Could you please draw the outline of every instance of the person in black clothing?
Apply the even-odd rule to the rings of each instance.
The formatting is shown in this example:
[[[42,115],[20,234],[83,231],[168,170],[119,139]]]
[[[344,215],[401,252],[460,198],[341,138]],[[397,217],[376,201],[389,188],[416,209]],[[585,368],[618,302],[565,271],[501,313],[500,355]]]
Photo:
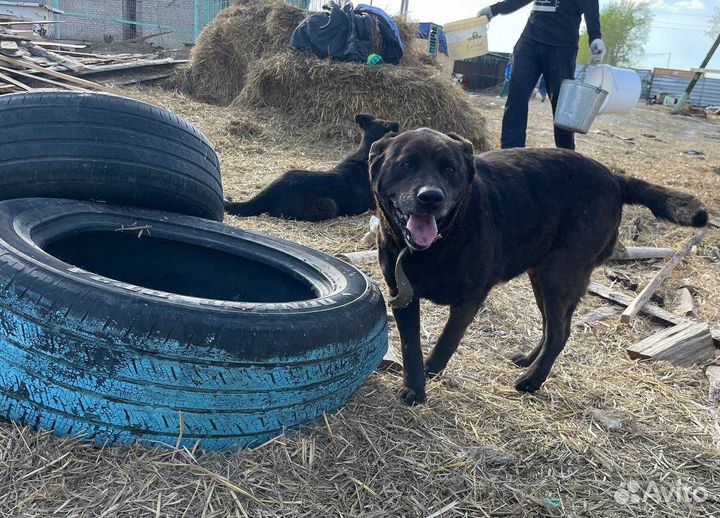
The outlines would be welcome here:
[[[587,27],[593,64],[600,64],[605,52],[605,46],[601,38],[601,32],[598,0],[534,0],[533,10],[522,34],[514,49],[514,65],[502,125],[501,148],[525,147],[529,99],[540,76],[544,76],[553,111],[555,111],[562,80],[574,78],[581,17],[584,13]],[[486,16],[489,20],[499,14],[509,14],[528,4],[533,0],[505,0],[479,10],[478,16]],[[554,127],[555,146],[574,150],[574,133]]]

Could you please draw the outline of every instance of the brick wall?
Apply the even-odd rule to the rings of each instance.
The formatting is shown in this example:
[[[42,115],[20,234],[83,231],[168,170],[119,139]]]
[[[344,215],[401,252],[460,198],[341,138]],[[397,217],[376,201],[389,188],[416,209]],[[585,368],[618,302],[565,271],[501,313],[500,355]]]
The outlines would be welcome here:
[[[192,44],[194,40],[195,18],[194,0],[140,0],[139,19],[145,24],[142,28],[144,35],[160,32],[165,28],[172,28],[174,32],[148,40],[167,49],[181,49],[187,44]]]
[[[59,16],[65,23],[59,25],[55,32],[51,30],[48,36],[69,39],[93,41],[102,41],[107,37],[112,37],[116,41],[168,30],[174,32],[148,40],[167,49],[181,48],[194,42],[195,16],[195,0],[52,0],[54,6],[66,12],[65,16]],[[199,0],[199,9],[202,14],[208,5],[218,0]],[[136,26],[120,22],[132,18],[131,12],[135,13]]]
[[[59,16],[64,22],[57,30],[60,38],[94,41],[103,41],[103,37],[110,36],[115,40],[123,39],[123,25],[117,21],[123,19],[123,8],[124,0],[61,0],[55,3],[55,7],[59,2],[59,8],[66,12],[65,16]],[[54,34],[50,30],[50,35]]]

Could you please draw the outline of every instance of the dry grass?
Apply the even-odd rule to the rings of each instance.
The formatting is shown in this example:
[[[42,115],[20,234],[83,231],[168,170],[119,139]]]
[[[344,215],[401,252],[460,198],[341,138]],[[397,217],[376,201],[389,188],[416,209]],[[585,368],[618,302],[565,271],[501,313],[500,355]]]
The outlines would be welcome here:
[[[306,15],[304,10],[288,5],[281,0],[248,0],[237,4],[221,12],[202,32],[191,53],[189,66],[171,81],[181,90],[199,99],[210,102],[227,105],[240,93],[245,83],[248,67],[261,56],[287,46],[293,31]]]
[[[99,449],[7,424],[0,425],[0,516],[25,517],[73,516],[146,517],[329,516],[396,517],[458,516],[557,517],[706,517],[720,514],[720,461],[716,417],[706,406],[707,382],[700,370],[629,361],[623,348],[654,331],[654,326],[641,318],[629,328],[612,319],[589,326],[575,326],[571,341],[544,388],[535,395],[518,395],[511,386],[520,373],[507,359],[539,338],[539,318],[527,280],[521,278],[496,289],[472,325],[446,375],[430,384],[428,405],[406,409],[394,396],[402,378],[390,373],[375,373],[342,410],[303,430],[253,450],[222,455],[126,448]],[[711,169],[720,163],[719,129],[708,122],[673,118],[659,109],[599,121],[590,135],[580,138],[579,150],[638,176],[687,190],[703,197],[716,215],[720,207],[720,177]],[[133,94],[184,114],[206,132],[219,149],[228,194],[241,199],[290,167],[324,168],[343,157],[351,148],[279,131],[270,121],[246,119],[246,126],[262,130],[245,131],[241,138],[229,132],[225,110],[156,90]],[[367,225],[367,215],[314,224],[265,218],[228,218],[228,223],[258,229],[333,253],[355,249]],[[680,267],[668,286],[690,277],[697,285],[700,319],[717,323],[720,304],[720,259],[712,254],[720,246],[720,231],[713,229],[698,250]],[[676,483],[706,487],[712,498],[700,505],[648,502],[622,506],[612,498],[621,483],[632,480],[672,487]],[[644,209],[628,210],[621,227],[625,241],[675,247],[693,232],[656,222]],[[531,144],[550,145],[552,132],[546,105],[532,104]],[[438,336],[448,310],[423,303],[422,336],[427,346]],[[502,110],[486,97],[474,101],[487,114],[492,134],[497,135]],[[659,264],[641,263],[619,267],[643,281],[660,268]],[[623,422],[619,431],[608,431],[591,417],[596,409]],[[605,304],[600,299],[585,297],[578,316]],[[704,153],[704,159],[682,153],[690,148]],[[376,265],[364,270],[381,283]],[[393,328],[390,346],[398,348],[397,333]],[[596,279],[609,283],[600,269]]]
[[[331,62],[288,50],[273,54],[255,63],[248,74],[245,87],[232,106],[242,114],[246,108],[270,108],[293,125],[316,128],[324,136],[344,135],[352,124],[353,116],[360,112],[370,113],[380,118],[400,121],[402,129],[429,126],[445,131],[455,131],[465,136],[480,150],[488,149],[484,118],[477,108],[471,105],[460,87],[442,75],[439,69],[426,65],[369,67],[363,64]]]
[[[190,65],[167,84],[200,100],[225,105],[231,104],[237,118],[231,121],[236,131],[247,116],[269,120],[286,132],[297,126],[316,139],[354,140],[358,133],[352,122],[355,113],[366,112],[381,118],[398,121],[407,129],[423,126],[432,126],[444,131],[453,131],[463,134],[480,150],[488,149],[484,118],[480,112],[468,102],[461,88],[442,74],[437,66],[424,64],[420,54],[411,43],[416,36],[416,25],[403,18],[396,19],[407,48],[400,67],[389,65],[370,67],[364,64],[334,62],[291,50],[289,44],[291,33],[307,13],[278,0],[246,0],[224,11],[204,30],[192,52]]]

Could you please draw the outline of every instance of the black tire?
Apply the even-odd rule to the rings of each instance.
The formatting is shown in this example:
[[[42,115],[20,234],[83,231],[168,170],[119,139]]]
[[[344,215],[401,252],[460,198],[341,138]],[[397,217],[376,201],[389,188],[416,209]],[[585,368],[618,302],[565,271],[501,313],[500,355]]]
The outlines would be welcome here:
[[[207,138],[187,121],[163,109],[139,101],[108,94],[52,91],[0,95],[0,200],[27,197],[43,197],[101,201],[168,211],[222,221],[224,212],[222,187],[218,158]]]
[[[387,323],[384,301],[376,286],[359,271],[341,261],[299,245],[201,219],[153,211],[59,199],[22,199],[0,202],[0,416],[62,435],[80,435],[99,443],[177,444],[192,447],[198,440],[204,449],[224,449],[257,444],[341,406],[379,364],[387,348]],[[177,285],[184,295],[161,289]],[[259,302],[232,301],[236,298],[256,298]],[[80,264],[72,266],[55,256]],[[143,286],[131,282],[141,278]]]

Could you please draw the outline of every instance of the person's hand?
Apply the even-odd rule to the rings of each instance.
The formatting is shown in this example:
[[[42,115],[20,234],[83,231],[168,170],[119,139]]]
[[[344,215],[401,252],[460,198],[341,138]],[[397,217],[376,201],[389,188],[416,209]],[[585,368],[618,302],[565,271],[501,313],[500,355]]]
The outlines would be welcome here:
[[[484,16],[487,17],[488,21],[493,17],[492,11],[490,6],[481,9],[477,14],[478,17]]]
[[[603,40],[598,38],[592,41],[590,45],[591,54],[592,56],[591,61],[591,65],[599,65],[602,61],[604,57],[606,52],[606,48]]]

